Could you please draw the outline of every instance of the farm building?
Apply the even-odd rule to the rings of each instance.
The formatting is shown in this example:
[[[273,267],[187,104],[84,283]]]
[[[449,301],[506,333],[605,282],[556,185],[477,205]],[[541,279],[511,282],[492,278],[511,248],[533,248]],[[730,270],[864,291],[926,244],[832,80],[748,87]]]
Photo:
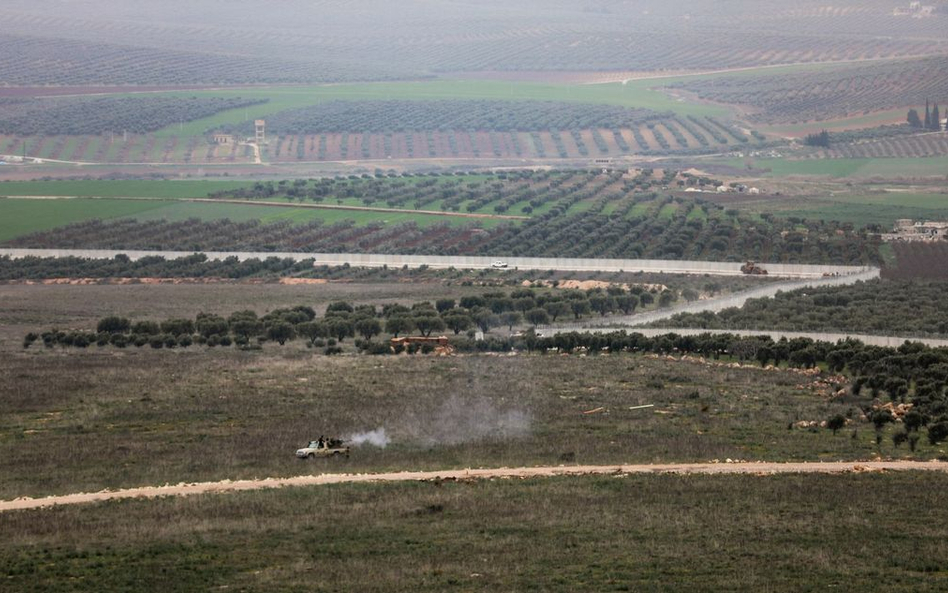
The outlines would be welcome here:
[[[230,134],[225,134],[219,133],[213,135],[212,139],[213,143],[221,145],[232,145],[235,141],[235,136]]]
[[[924,222],[907,219],[898,219],[892,233],[882,235],[883,241],[944,241],[948,240],[948,222],[939,221],[935,222],[928,221]]]

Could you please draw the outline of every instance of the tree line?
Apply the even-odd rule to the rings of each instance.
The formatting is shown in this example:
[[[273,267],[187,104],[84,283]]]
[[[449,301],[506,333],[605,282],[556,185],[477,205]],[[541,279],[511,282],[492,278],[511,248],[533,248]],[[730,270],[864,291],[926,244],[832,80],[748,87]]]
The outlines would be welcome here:
[[[809,288],[779,293],[773,298],[750,299],[741,308],[733,307],[717,312],[682,313],[661,322],[663,327],[714,329],[756,329],[833,331],[838,330],[871,333],[898,333],[921,336],[948,336],[948,282],[894,281],[873,280],[848,286]]]
[[[486,334],[496,328],[505,327],[510,331],[525,324],[535,327],[592,316],[604,316],[615,313],[630,314],[640,307],[669,306],[680,298],[676,291],[634,286],[627,290],[615,284],[604,289],[539,291],[530,287],[507,292],[499,291],[463,297],[458,300],[449,298],[418,302],[410,306],[391,304],[381,308],[338,301],[329,304],[323,317],[319,318],[314,309],[306,305],[277,309],[261,316],[250,310],[236,312],[227,317],[203,312],[194,319],[143,320],[139,322],[113,315],[99,320],[95,332],[52,330],[41,333],[29,333],[23,341],[26,349],[38,340],[48,347],[129,346],[161,348],[189,347],[195,344],[213,346],[245,346],[270,341],[283,345],[292,340],[305,340],[309,347],[323,347],[331,339],[330,349],[350,338],[361,338],[360,347],[370,347],[373,339],[383,334],[395,337],[416,333],[424,337],[443,332],[473,336],[477,329]],[[697,291],[689,288],[681,292],[685,299],[698,299]]]
[[[153,132],[171,125],[200,119],[227,110],[265,103],[266,99],[245,99],[238,97],[193,97],[108,97],[92,99],[84,98],[16,98],[0,99],[0,134],[28,136],[41,135],[82,135],[125,132],[139,134]]]
[[[937,104],[930,105],[930,101],[926,100],[924,119],[921,117],[916,109],[910,109],[907,116],[907,120],[909,125],[914,128],[932,131],[943,131],[941,113]]]
[[[474,340],[469,334],[452,337],[451,344],[459,350],[469,352],[503,352],[558,353],[598,355],[621,353],[652,353],[662,355],[694,355],[710,359],[731,359],[759,364],[809,369],[819,366],[833,373],[846,373],[852,381],[849,396],[860,402],[881,439],[881,431],[889,424],[901,422],[904,429],[893,437],[897,445],[907,441],[913,449],[923,427],[932,445],[948,440],[948,349],[935,349],[909,342],[897,348],[868,346],[852,339],[833,344],[804,338],[773,340],[768,337],[742,337],[724,334],[686,336],[670,333],[652,338],[624,331],[609,333],[562,333],[544,338],[529,330],[523,334]],[[304,339],[310,347],[324,347],[327,355],[338,354],[345,339],[359,336],[354,342],[360,351],[378,356],[406,351],[373,339],[384,331],[400,336],[412,331],[427,335],[449,328],[460,335],[469,324],[478,324],[496,314],[485,308],[470,316],[448,299],[437,303],[423,302],[410,307],[389,304],[380,311],[370,305],[330,304],[321,320],[309,306],[275,310],[259,318],[253,311],[239,311],[227,317],[201,313],[194,319],[169,319],[162,322],[132,320],[113,316],[100,319],[95,332],[71,332],[55,331],[28,334],[23,341],[26,349],[39,340],[49,348],[59,345],[84,348],[92,344],[119,347],[149,345],[153,348],[188,347],[195,343],[210,346],[246,345],[267,340],[282,344],[296,338]],[[872,403],[884,398],[896,403],[911,403],[914,407],[900,418],[889,409]],[[408,353],[433,351],[431,344],[409,344]],[[826,425],[835,432],[845,424],[846,418],[834,417]],[[502,313],[494,322],[507,323]]]
[[[671,113],[661,113],[651,110],[608,105],[536,100],[515,101],[491,100],[444,99],[440,100],[333,100],[310,106],[286,110],[267,116],[267,127],[271,133],[288,135],[351,132],[390,132],[440,130],[527,131],[558,129],[563,130],[638,126],[646,122],[671,117]],[[252,133],[252,122],[246,122],[225,129],[238,133]]]

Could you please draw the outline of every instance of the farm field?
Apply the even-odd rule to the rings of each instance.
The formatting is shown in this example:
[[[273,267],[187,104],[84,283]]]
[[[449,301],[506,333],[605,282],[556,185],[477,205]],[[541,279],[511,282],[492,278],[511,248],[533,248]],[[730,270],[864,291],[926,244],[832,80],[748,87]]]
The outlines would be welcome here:
[[[936,132],[937,133],[871,140],[833,146],[831,148],[818,151],[814,157],[818,158],[912,158],[943,157],[948,155],[948,133]]]
[[[164,591],[171,586],[208,589],[331,591],[339,588],[364,591],[526,590],[563,591],[623,589],[650,591],[794,591],[845,586],[865,590],[934,592],[944,588],[945,527],[940,515],[948,480],[941,474],[885,474],[794,476],[619,476],[404,485],[344,485],[145,501],[130,501],[1,515],[0,567],[10,585],[21,591],[64,591],[78,583],[95,582],[98,588]],[[893,540],[914,550],[880,568],[878,559],[887,555]],[[914,509],[911,529],[891,509],[892,499]]]
[[[948,96],[947,78],[948,66],[941,57],[851,65],[843,65],[838,68],[776,76],[730,77],[689,81],[679,86],[702,98],[720,104],[741,105],[753,121],[774,124],[794,124],[818,120],[864,116],[872,112],[917,106],[930,99],[937,101]]]
[[[193,136],[200,135],[210,128],[238,125],[250,120],[271,117],[286,111],[324,106],[328,103],[361,101],[382,102],[492,101],[501,103],[531,101],[615,106],[633,109],[648,109],[659,113],[669,111],[685,116],[727,116],[728,110],[722,107],[679,101],[662,92],[652,79],[609,84],[589,85],[483,80],[432,80],[412,82],[387,82],[314,86],[273,86],[261,88],[248,87],[231,89],[195,90],[162,93],[163,96],[176,97],[207,96],[267,101],[263,103],[228,111],[187,123],[183,126],[170,126],[158,134]],[[399,116],[393,114],[392,119],[397,122]],[[349,132],[361,132],[366,130],[354,129]]]
[[[415,79],[455,72],[552,72],[706,70],[787,64],[942,54],[944,28],[940,18],[918,19],[894,16],[892,2],[873,0],[827,8],[814,1],[799,2],[792,12],[776,1],[720,3],[705,0],[688,3],[686,10],[674,3],[649,3],[647,7],[619,5],[589,11],[570,3],[528,2],[512,6],[494,2],[454,7],[448,16],[421,6],[393,6],[367,1],[326,11],[324,6],[295,2],[285,13],[261,14],[256,4],[245,1],[231,2],[227,18],[210,18],[205,7],[174,1],[169,13],[136,1],[99,19],[71,5],[10,7],[0,14],[13,32],[2,39],[20,58],[0,62],[2,77],[16,84],[198,84],[342,82],[357,80]],[[692,21],[716,31],[741,29],[741,37],[694,35]],[[352,44],[351,31],[361,31],[364,41]],[[246,29],[248,21],[257,25],[253,32]]]
[[[844,178],[848,177],[866,179],[872,178],[889,179],[905,179],[935,177],[942,177],[948,165],[948,157],[941,156],[926,158],[845,158],[823,159],[760,158],[755,160],[754,168],[764,171],[764,175],[768,177],[807,176],[822,176],[834,178]],[[744,159],[731,158],[719,161],[734,167],[743,167]]]
[[[411,223],[423,227],[437,224],[458,225],[468,223],[467,220],[433,214],[360,211],[283,207],[227,203],[200,203],[165,200],[78,199],[55,200],[0,199],[0,241],[6,241],[30,233],[52,229],[79,222],[116,220],[133,218],[139,222],[156,221],[168,224],[193,220],[243,222],[252,221],[266,224],[285,221],[297,224],[316,223],[331,225],[350,221],[358,225]],[[480,226],[487,228],[499,224],[499,220],[487,218],[478,220]]]
[[[869,263],[877,260],[877,241],[859,229],[841,229],[838,224],[814,221],[803,226],[767,215],[749,214],[690,198],[662,196],[649,189],[664,182],[653,174],[626,179],[622,173],[572,171],[483,175],[320,180],[265,183],[213,195],[223,200],[299,200],[299,208],[232,203],[176,203],[140,215],[104,220],[101,214],[30,234],[18,230],[16,220],[10,223],[6,244],[13,247],[219,250],[406,253],[454,255],[524,255],[574,257],[738,260],[750,257],[761,261],[822,263]],[[485,215],[526,216],[526,220],[479,219],[472,223],[458,217],[433,214],[309,209],[303,204],[351,205],[417,209]],[[11,206],[47,212],[56,205],[48,200],[34,200]],[[0,208],[7,207],[16,200],[0,201]],[[693,176],[688,182],[711,183]]]
[[[948,112],[948,0],[516,0],[279,0],[32,0],[0,3],[0,246],[0,359],[0,592],[223,591],[785,592],[837,590],[936,593],[948,585],[948,242],[883,242],[897,219],[948,221],[948,134],[937,125]]]
[[[252,182],[242,181],[139,180],[135,180],[78,180],[58,181],[0,182],[0,196],[40,196],[119,198],[126,197],[174,198],[202,198],[213,192],[226,191],[252,186]]]
[[[871,188],[862,192],[857,189],[851,193],[835,193],[831,196],[824,195],[772,197],[762,200],[748,200],[728,206],[751,212],[763,213],[769,212],[782,217],[794,217],[812,220],[832,220],[851,223],[858,226],[878,225],[884,229],[892,227],[897,219],[910,218],[921,220],[948,220],[948,193],[920,193],[882,190]]]

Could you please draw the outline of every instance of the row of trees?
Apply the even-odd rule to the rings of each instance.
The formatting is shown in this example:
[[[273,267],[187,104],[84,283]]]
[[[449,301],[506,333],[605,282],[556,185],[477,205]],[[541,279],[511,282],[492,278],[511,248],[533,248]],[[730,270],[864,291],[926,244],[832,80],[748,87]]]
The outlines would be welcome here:
[[[819,133],[808,134],[804,139],[804,143],[809,146],[828,148],[830,147],[830,136],[827,130],[824,129]]]
[[[124,132],[139,134],[149,133],[171,125],[200,119],[227,110],[265,103],[267,100],[232,97],[167,97],[147,96],[143,97],[61,98],[0,99],[0,134],[28,136],[77,135],[94,135],[112,132],[120,134]]]
[[[773,329],[777,330],[846,331],[924,336],[948,336],[948,282],[890,281],[874,280],[853,285],[802,289],[778,294],[774,298],[752,299],[739,308],[729,308],[719,312],[683,313],[662,322],[662,327],[680,327],[714,329]]]
[[[282,111],[268,116],[267,125],[271,133],[287,135],[352,132],[377,133],[428,130],[527,131],[557,129],[562,130],[621,127],[633,127],[654,119],[667,118],[670,114],[635,108],[608,105],[534,100],[522,101],[445,99],[441,100],[366,100],[354,101],[338,100]],[[252,121],[233,128],[236,132],[249,133]]]
[[[941,113],[937,104],[931,105],[926,101],[924,120],[920,116],[916,109],[910,109],[908,113],[907,120],[910,126],[914,128],[923,129],[931,131],[943,131]]]
[[[121,253],[110,259],[94,259],[74,257],[48,258],[31,256],[14,259],[7,256],[0,256],[0,280],[13,280],[59,278],[217,278],[236,279],[252,277],[270,277],[295,275],[313,271],[314,259],[298,261],[288,258],[269,257],[264,259],[250,258],[242,260],[232,257],[221,260],[209,260],[205,254],[198,253],[175,259],[167,259],[162,256],[147,256],[134,260]]]
[[[948,89],[945,84],[946,65],[940,55],[925,59],[870,63],[847,68],[845,74],[836,69],[748,77],[734,76],[702,80],[690,80],[678,85],[704,98],[718,102],[753,106],[755,110],[754,119],[758,121],[786,123],[821,121],[850,116],[855,113],[869,113],[883,108],[917,104],[919,96],[942,96]]]
[[[203,313],[193,320],[180,318],[161,321],[138,321],[112,316],[100,320],[95,332],[70,332],[54,330],[40,334],[29,333],[24,342],[25,348],[40,340],[49,348],[56,345],[85,347],[94,344],[119,346],[187,347],[193,344],[246,346],[255,341],[273,341],[282,345],[291,340],[304,339],[312,346],[322,345],[321,340],[332,339],[339,343],[356,336],[367,342],[383,334],[398,337],[413,333],[428,337],[434,333],[449,332],[455,335],[472,333],[478,329],[486,334],[495,328],[505,327],[509,330],[526,323],[534,327],[594,315],[605,316],[612,313],[632,314],[638,307],[651,305],[668,306],[678,299],[677,293],[667,290],[660,292],[636,286],[628,290],[620,286],[611,286],[606,289],[549,291],[524,289],[463,297],[459,301],[449,298],[415,303],[410,307],[398,304],[387,305],[380,309],[371,305],[355,305],[344,301],[332,302],[321,319],[311,307],[303,305],[287,309],[277,309],[261,317],[249,310],[237,312],[227,317]],[[697,299],[697,292],[687,288],[684,292],[685,298]]]

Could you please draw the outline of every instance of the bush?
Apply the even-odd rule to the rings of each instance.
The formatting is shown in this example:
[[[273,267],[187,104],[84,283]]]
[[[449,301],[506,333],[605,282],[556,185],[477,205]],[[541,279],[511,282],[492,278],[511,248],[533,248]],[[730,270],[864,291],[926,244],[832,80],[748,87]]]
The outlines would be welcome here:
[[[40,337],[36,333],[30,332],[24,337],[23,344],[23,349],[29,348],[32,343],[36,341]]]
[[[929,426],[928,431],[928,437],[929,441],[933,446],[948,439],[948,421],[941,421]]]
[[[127,333],[131,328],[131,324],[128,319],[115,316],[110,316],[100,320],[97,325],[97,333]]]

